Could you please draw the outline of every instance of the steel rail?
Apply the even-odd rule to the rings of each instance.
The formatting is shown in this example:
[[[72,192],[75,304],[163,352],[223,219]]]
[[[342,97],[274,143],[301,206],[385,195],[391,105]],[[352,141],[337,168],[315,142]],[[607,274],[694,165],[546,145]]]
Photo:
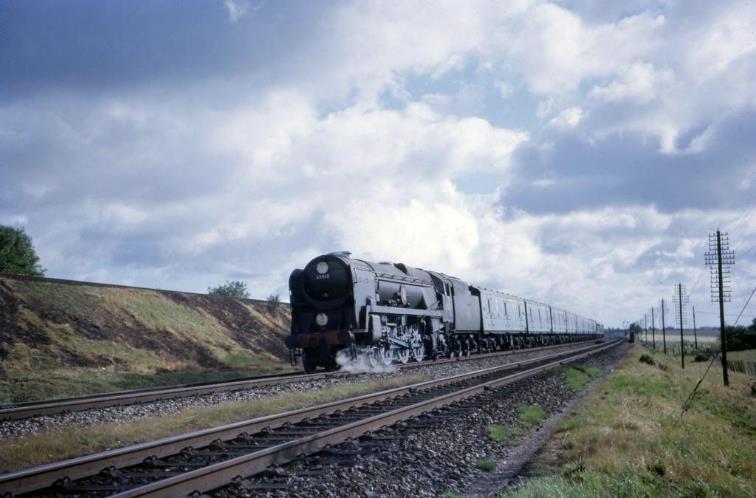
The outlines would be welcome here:
[[[221,426],[134,445],[17,471],[0,476],[0,493],[22,494],[46,488],[63,479],[73,480],[93,475],[109,467],[125,467],[141,463],[146,459],[152,457],[160,458],[180,453],[184,448],[206,446],[217,440],[228,440],[245,433],[249,434],[298,422],[311,418],[402,396],[418,390],[434,388],[499,372],[532,366],[537,363],[592,351],[604,346],[592,345],[518,362],[513,362],[440,379],[432,380],[310,407],[251,419]]]
[[[124,498],[173,497],[195,495],[208,492],[244,476],[249,476],[263,471],[270,466],[283,464],[291,461],[304,454],[314,453],[329,445],[339,444],[347,440],[417,416],[421,414],[455,402],[481,394],[488,390],[503,386],[537,374],[549,369],[589,356],[618,345],[622,341],[616,341],[591,350],[515,373],[502,378],[496,379],[376,415],[268,448],[204,467],[116,494],[113,498]]]
[[[318,372],[310,374],[295,372],[243,378],[226,381],[185,384],[106,393],[15,404],[6,408],[0,407],[0,420],[13,420],[60,413],[82,411],[91,409],[126,405],[223,392],[236,391],[257,387],[295,382],[303,380],[317,380],[334,376],[355,375],[343,372]],[[594,340],[531,348],[476,354],[464,357],[393,365],[401,369],[410,369],[422,366],[520,354],[536,351],[577,346],[596,341]]]

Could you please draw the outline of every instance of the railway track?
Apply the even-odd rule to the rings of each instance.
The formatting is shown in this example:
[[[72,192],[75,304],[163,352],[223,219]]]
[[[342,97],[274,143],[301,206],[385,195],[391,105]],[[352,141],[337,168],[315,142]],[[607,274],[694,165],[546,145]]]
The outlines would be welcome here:
[[[257,387],[337,376],[354,375],[348,373],[338,372],[318,372],[310,374],[303,374],[299,372],[243,378],[229,381],[188,384],[108,393],[15,404],[10,406],[0,407],[0,421],[19,419],[116,406],[126,405],[224,392],[252,389]],[[569,347],[594,342],[585,341],[576,343],[479,354],[468,357],[394,365],[400,369],[413,369],[424,365],[473,360],[489,357],[507,356],[528,352]]]
[[[263,471],[271,465],[288,462],[301,455],[314,453],[329,445],[333,445],[462,400],[480,395],[491,389],[516,382],[562,364],[579,360],[616,346],[623,341],[605,344],[580,345],[576,350],[549,352],[537,358],[507,364],[288,412],[248,420],[218,427],[28,469],[0,476],[0,494],[47,496],[61,495],[138,497],[147,496],[186,496],[192,493],[203,493],[227,484],[240,476],[249,476]]]

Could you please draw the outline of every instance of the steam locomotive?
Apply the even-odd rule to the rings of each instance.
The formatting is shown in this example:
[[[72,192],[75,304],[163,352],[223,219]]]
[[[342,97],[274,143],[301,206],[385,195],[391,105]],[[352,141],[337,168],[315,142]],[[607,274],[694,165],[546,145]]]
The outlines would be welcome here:
[[[502,292],[471,285],[455,277],[438,272],[409,267],[402,263],[373,263],[354,258],[346,251],[317,256],[302,269],[293,270],[289,280],[292,316],[291,335],[286,338],[286,343],[293,355],[301,355],[304,371],[311,372],[320,366],[330,370],[338,368],[337,354],[364,355],[375,365],[469,354],[502,349],[513,349],[599,338],[603,336],[603,327],[597,322],[543,303],[524,299]]]

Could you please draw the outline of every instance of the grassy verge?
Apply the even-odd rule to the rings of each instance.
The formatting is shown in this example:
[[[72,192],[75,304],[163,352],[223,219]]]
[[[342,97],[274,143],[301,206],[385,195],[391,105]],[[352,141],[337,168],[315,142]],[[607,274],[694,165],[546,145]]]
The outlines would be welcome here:
[[[14,403],[107,392],[192,383],[220,381],[259,375],[289,372],[293,370],[288,363],[269,361],[261,361],[253,368],[246,364],[244,369],[228,371],[132,372],[115,371],[105,368],[64,368],[45,370],[9,371],[5,377],[0,379],[0,403]]]
[[[720,369],[713,367],[703,384],[690,410],[681,418],[681,407],[708,364],[703,363],[690,364],[682,371],[676,359],[647,352],[637,345],[616,371],[609,375],[589,397],[577,414],[563,422],[554,436],[561,467],[552,469],[554,475],[533,479],[502,496],[512,497],[620,497],[755,496],[756,490],[756,398],[751,396],[751,378],[731,372],[731,388],[723,388]],[[640,362],[641,354],[649,355],[654,362]]]
[[[261,400],[232,403],[211,407],[186,410],[166,417],[147,418],[126,424],[101,424],[89,427],[69,427],[52,430],[34,436],[0,441],[0,472],[4,472],[133,444],[255,417],[314,405],[389,388],[428,380],[427,376],[415,374],[394,377],[384,380],[342,385],[314,391],[285,393]]]
[[[571,367],[566,369],[565,374],[565,383],[568,388],[576,392],[581,391],[592,379],[594,377],[600,373],[600,369],[593,367],[589,367],[585,368],[581,367]]]

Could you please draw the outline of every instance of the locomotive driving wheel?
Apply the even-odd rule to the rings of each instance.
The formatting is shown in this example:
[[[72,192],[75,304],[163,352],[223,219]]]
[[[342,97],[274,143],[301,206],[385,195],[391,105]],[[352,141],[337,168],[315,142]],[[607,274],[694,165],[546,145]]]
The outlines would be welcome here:
[[[392,364],[394,360],[394,352],[389,346],[378,348],[378,359],[383,365],[388,366]]]
[[[412,347],[411,352],[412,350],[412,355],[415,359],[415,360],[419,362],[423,361],[425,354],[424,347],[422,345],[418,346]]]
[[[368,363],[371,368],[376,368],[379,364],[379,357],[378,348],[372,347],[367,349],[364,353],[367,359]]]
[[[410,349],[406,348],[402,348],[402,349],[397,350],[397,357],[399,361],[403,364],[407,364],[410,359]]]

